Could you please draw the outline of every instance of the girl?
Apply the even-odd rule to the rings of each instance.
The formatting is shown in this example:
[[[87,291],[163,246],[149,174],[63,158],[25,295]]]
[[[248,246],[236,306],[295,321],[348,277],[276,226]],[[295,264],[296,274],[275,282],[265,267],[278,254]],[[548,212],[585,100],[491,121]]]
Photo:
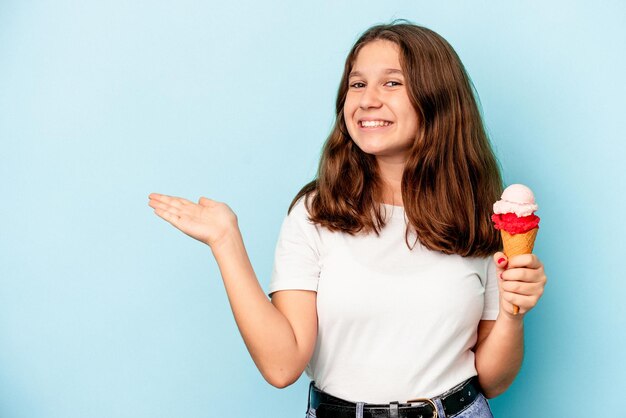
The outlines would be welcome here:
[[[218,264],[237,325],[256,365],[269,383],[281,389],[295,382],[305,370],[310,379],[307,417],[492,417],[486,400],[504,392],[518,374],[523,358],[523,317],[540,299],[546,282],[543,265],[534,254],[506,258],[501,251],[501,241],[490,220],[491,209],[503,190],[501,176],[480,117],[469,77],[453,48],[434,31],[406,22],[395,22],[369,28],[358,40],[347,57],[337,97],[335,126],[324,146],[317,177],[295,196],[281,228],[269,290],[270,302],[262,290],[248,258],[235,214],[226,204],[202,197],[197,204],[181,198],[154,194],[148,196],[156,214],[190,236],[209,245]],[[520,306],[516,316],[512,305]]]

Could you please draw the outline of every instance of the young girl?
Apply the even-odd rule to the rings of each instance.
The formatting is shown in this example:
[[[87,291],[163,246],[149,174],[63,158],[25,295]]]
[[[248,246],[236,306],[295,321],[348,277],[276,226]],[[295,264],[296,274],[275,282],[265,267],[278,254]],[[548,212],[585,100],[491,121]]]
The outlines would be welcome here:
[[[281,228],[269,290],[270,302],[260,287],[246,252],[235,214],[226,204],[202,197],[197,204],[182,198],[151,194],[149,204],[155,213],[188,235],[209,245],[219,266],[235,319],[249,352],[265,380],[281,389],[297,381],[304,370],[311,379],[307,417],[492,417],[486,400],[505,392],[520,369],[523,355],[523,317],[541,298],[546,280],[542,264],[534,254],[505,258],[500,239],[490,220],[493,203],[501,196],[502,184],[498,166],[484,129],[470,81],[455,51],[441,36],[426,28],[406,23],[373,26],[360,37],[348,55],[338,92],[335,126],[325,144],[316,179],[304,186],[294,199]],[[514,314],[513,305],[519,306],[519,314]]]

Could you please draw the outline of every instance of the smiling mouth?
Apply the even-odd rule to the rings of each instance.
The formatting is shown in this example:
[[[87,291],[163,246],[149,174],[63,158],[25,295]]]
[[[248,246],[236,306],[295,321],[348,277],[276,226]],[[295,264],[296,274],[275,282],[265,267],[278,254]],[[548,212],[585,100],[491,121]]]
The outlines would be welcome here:
[[[385,121],[359,121],[358,123],[359,127],[360,127],[364,129],[370,129],[381,128],[389,126],[393,124],[393,122]]]

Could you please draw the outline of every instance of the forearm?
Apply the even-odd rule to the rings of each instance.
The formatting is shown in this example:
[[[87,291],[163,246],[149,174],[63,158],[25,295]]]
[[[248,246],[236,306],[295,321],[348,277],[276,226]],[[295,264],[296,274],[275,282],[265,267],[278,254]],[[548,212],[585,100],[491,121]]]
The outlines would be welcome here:
[[[488,398],[496,397],[505,391],[511,384],[520,370],[523,358],[524,346],[524,331],[523,318],[512,318],[505,313],[501,312],[490,333],[478,346],[475,351],[475,362],[480,384]]]
[[[293,377],[295,365],[299,364],[297,344],[293,330],[288,320],[270,301],[259,284],[245,248],[241,234],[238,228],[220,242],[219,246],[210,247],[218,264],[233,314],[239,330],[255,364],[265,379],[274,386],[281,387]]]

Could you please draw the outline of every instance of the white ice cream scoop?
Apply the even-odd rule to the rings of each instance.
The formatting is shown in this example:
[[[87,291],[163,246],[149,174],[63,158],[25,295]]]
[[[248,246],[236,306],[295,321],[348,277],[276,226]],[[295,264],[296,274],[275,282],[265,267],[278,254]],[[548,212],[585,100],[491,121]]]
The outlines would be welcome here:
[[[494,203],[493,208],[495,214],[515,213],[519,217],[529,216],[535,212],[538,208],[532,190],[526,186],[521,184],[512,184],[506,188],[503,192],[500,200]]]

